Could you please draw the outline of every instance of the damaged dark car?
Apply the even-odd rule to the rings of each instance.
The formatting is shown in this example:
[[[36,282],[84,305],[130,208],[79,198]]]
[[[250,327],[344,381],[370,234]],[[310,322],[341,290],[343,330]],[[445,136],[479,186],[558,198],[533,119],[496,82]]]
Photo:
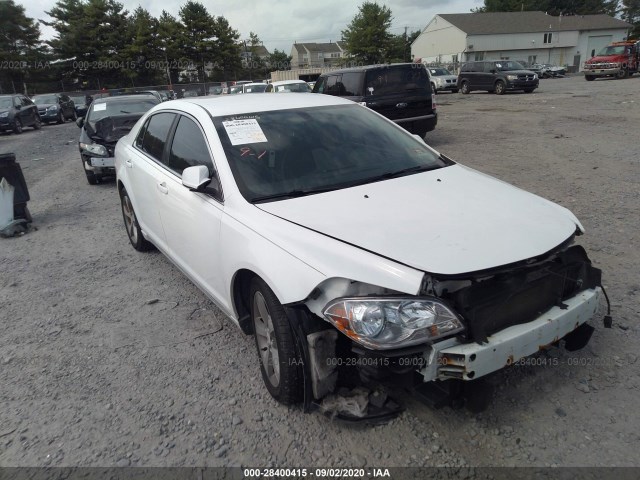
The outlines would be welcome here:
[[[81,128],[79,147],[83,168],[89,185],[95,185],[101,181],[104,176],[115,176],[114,148],[119,139],[128,134],[131,129],[145,112],[161,102],[152,94],[137,94],[124,96],[108,97],[94,100],[89,109],[86,117],[77,119],[77,125]]]

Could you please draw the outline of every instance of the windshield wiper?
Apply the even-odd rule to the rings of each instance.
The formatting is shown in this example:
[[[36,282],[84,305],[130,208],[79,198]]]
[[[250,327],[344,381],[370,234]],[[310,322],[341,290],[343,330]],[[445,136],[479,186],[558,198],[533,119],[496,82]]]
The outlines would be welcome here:
[[[290,191],[267,195],[253,197],[250,201],[253,203],[259,203],[272,200],[291,198],[296,198],[324,192],[332,191],[336,189],[335,187],[322,187],[324,188],[306,189],[299,189]]]
[[[418,165],[391,172],[384,173],[378,176],[372,177],[365,179],[362,183],[367,183],[409,175],[415,173],[423,172],[438,169],[442,167],[435,165]]]

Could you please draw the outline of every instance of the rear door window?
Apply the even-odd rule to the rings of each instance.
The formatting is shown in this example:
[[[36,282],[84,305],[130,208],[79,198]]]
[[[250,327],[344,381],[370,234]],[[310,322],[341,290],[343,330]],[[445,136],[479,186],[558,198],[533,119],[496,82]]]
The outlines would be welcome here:
[[[162,162],[164,149],[167,139],[168,134],[175,118],[175,114],[171,113],[160,113],[150,117],[141,130],[136,140],[136,145],[143,151],[158,161]]]

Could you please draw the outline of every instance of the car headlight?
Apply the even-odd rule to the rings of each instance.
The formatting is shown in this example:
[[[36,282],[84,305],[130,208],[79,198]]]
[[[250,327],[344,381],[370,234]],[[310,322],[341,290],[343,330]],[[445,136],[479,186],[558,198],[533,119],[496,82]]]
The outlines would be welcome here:
[[[0,115],[0,117],[5,118],[3,117],[8,117],[9,112],[1,112]]]
[[[54,111],[54,112],[58,110],[58,106],[56,105],[52,106],[51,106],[47,108],[47,110]]]
[[[513,81],[513,80],[517,80],[517,75],[507,75],[507,79]]]
[[[538,79],[538,75],[534,73],[533,78],[534,80]]]
[[[456,314],[448,307],[437,299],[429,297],[401,298],[380,298],[359,297],[333,300],[324,308],[323,313],[327,320],[348,337],[369,348],[377,350],[397,348],[422,343],[427,343],[444,336],[454,334],[463,330],[464,326]]]
[[[103,156],[107,156],[108,152],[106,148],[102,145],[96,144],[92,144],[80,143],[80,148],[85,151],[94,155]]]

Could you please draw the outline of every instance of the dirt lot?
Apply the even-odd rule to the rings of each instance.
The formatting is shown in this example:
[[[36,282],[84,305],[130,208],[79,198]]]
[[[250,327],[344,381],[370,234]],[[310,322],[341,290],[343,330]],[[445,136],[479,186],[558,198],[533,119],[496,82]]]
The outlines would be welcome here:
[[[640,76],[621,81],[603,80],[586,83],[582,77],[543,80],[536,93],[499,96],[483,93],[438,95],[440,119],[437,129],[426,137],[429,144],[458,161],[570,207],[583,223],[588,233],[578,239],[601,270],[612,305],[614,328],[604,329],[599,318],[592,341],[584,351],[570,353],[557,349],[540,355],[538,365],[512,367],[493,378],[499,386],[490,409],[476,416],[464,410],[432,410],[398,391],[408,410],[390,424],[373,428],[348,428],[319,415],[277,405],[262,385],[253,338],[243,336],[171,263],[158,253],[143,254],[133,251],[126,238],[114,183],[89,187],[82,172],[77,148],[78,130],[74,124],[54,125],[16,135],[0,135],[0,152],[15,152],[25,172],[32,199],[29,205],[37,230],[19,238],[0,240],[0,466],[323,466],[554,466],[640,466],[636,448],[640,441],[640,375],[638,314],[640,310],[640,159],[638,139],[640,120]]]

